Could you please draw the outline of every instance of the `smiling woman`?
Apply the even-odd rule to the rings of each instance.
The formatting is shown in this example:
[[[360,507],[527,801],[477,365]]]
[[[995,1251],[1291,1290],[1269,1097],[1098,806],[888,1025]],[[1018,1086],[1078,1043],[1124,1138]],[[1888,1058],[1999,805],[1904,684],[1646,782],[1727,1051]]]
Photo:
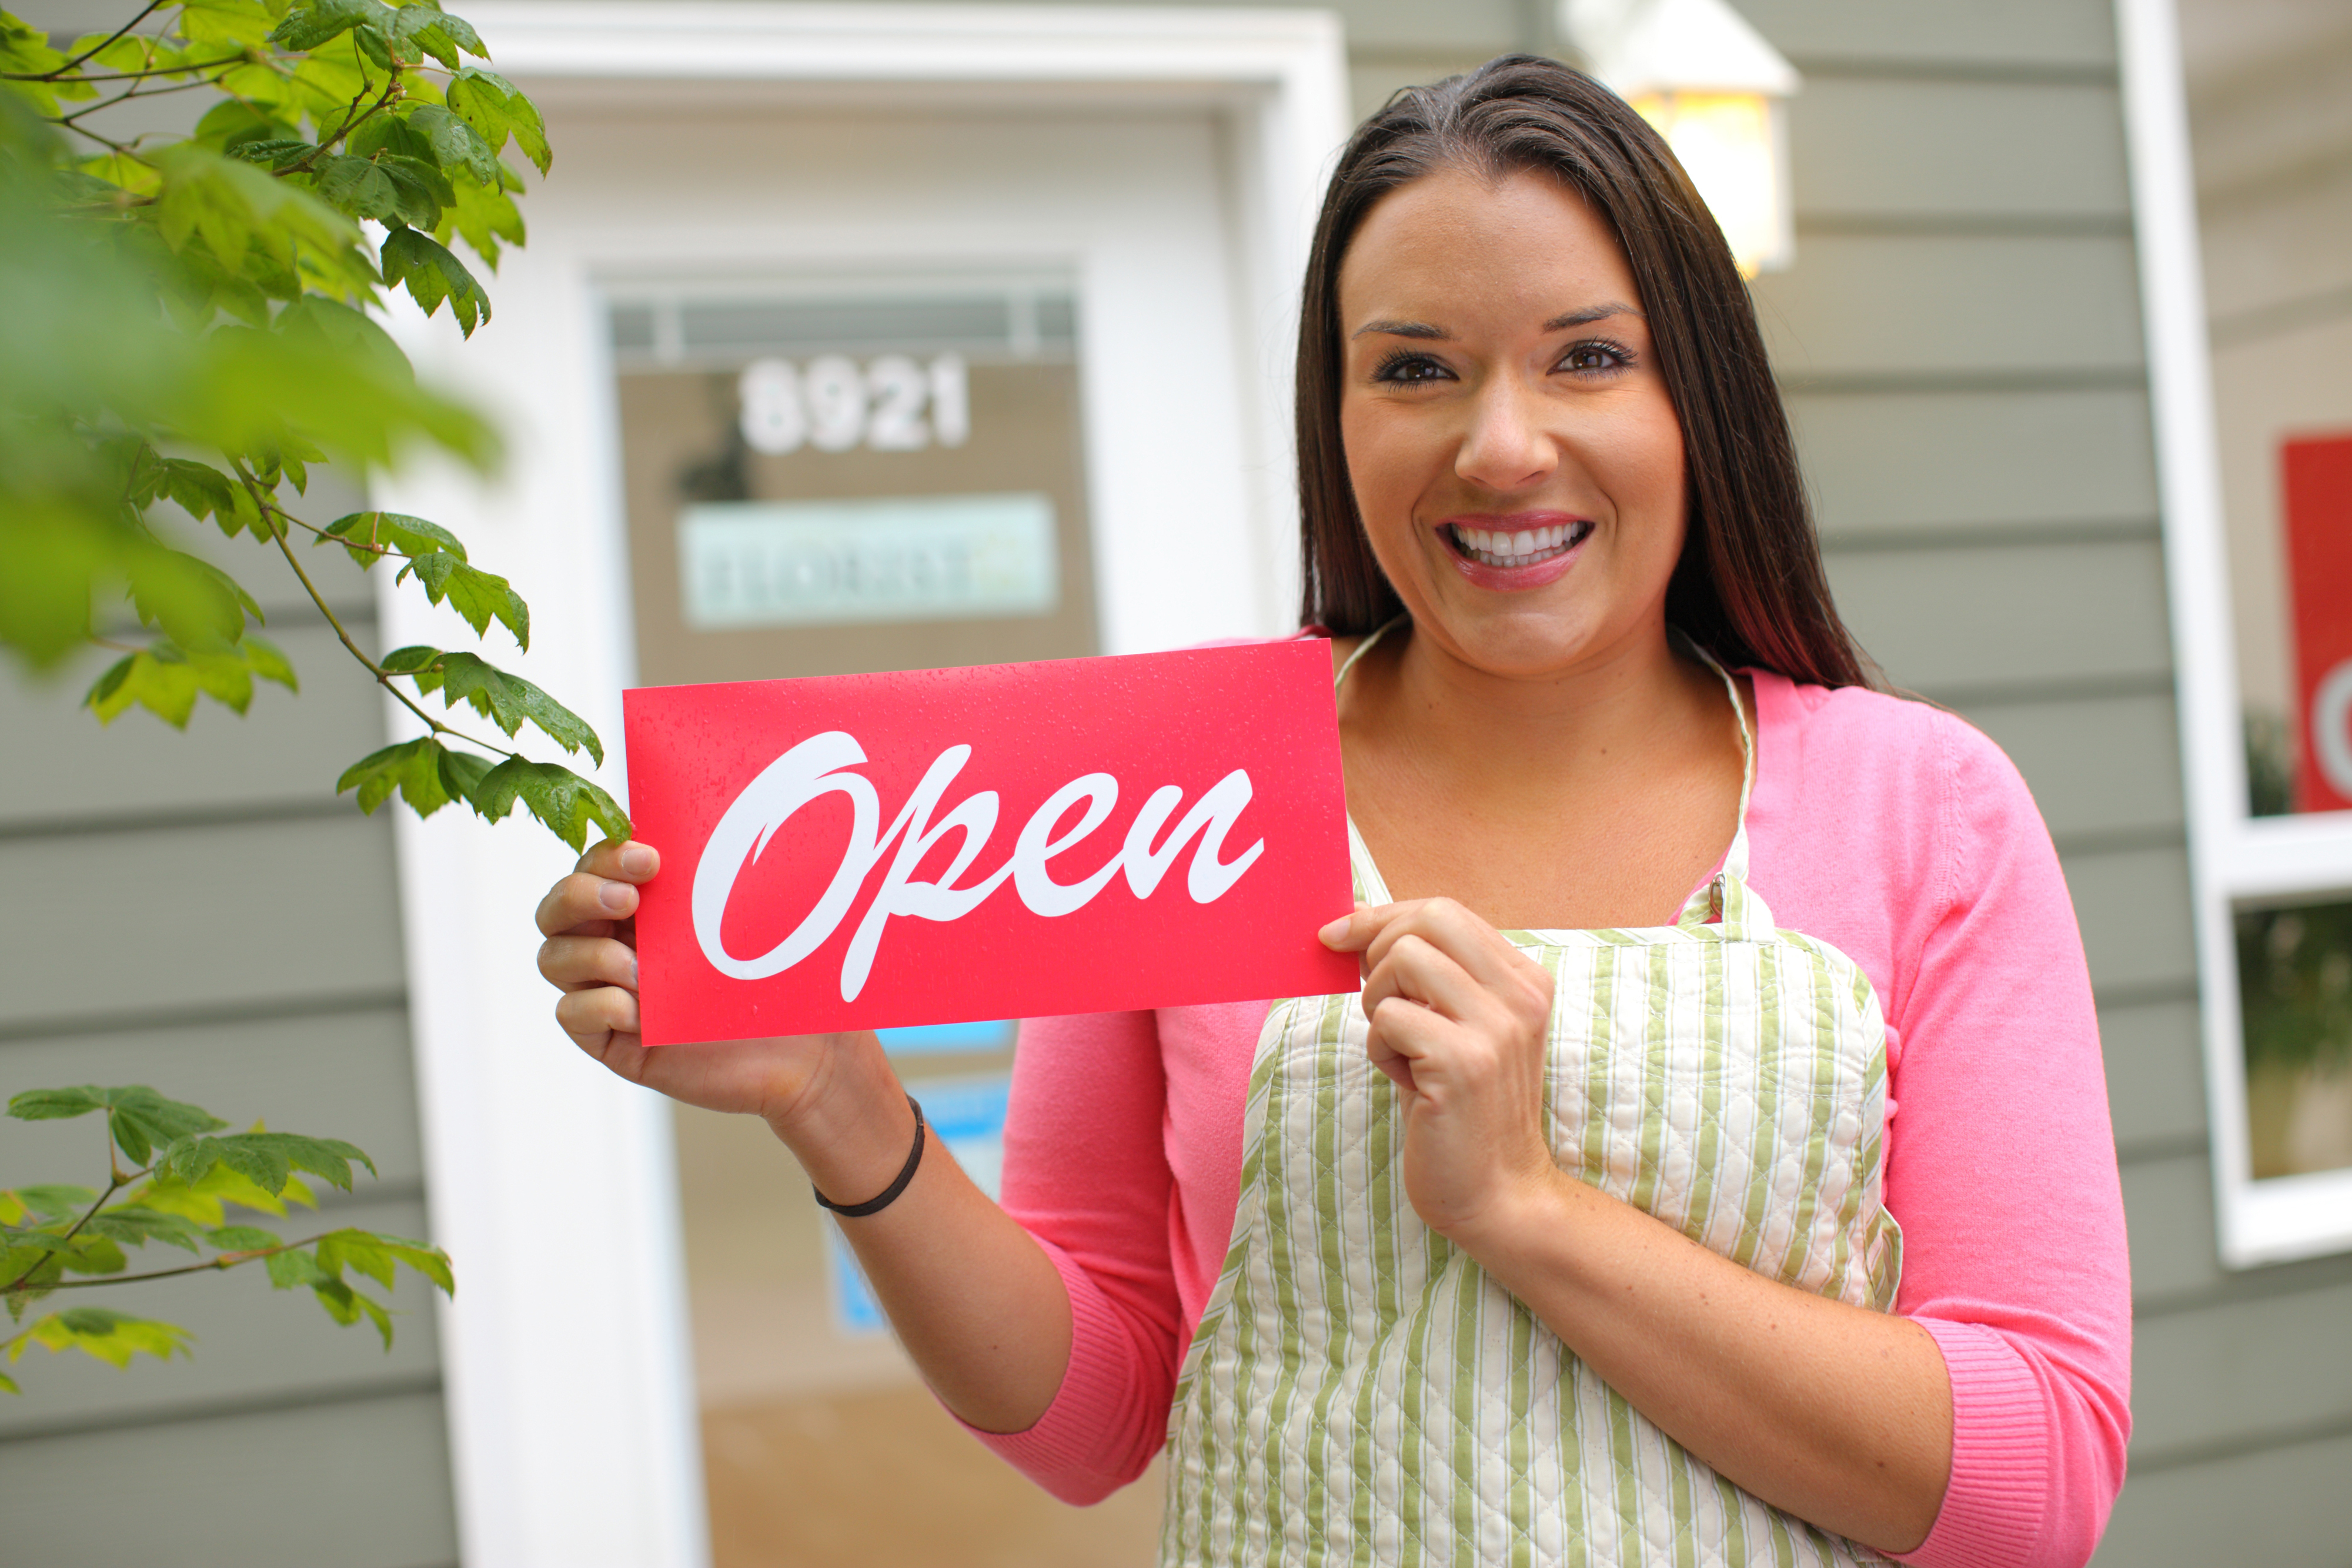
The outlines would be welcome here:
[[[1829,596],[1784,416],[1731,253],[1663,142],[1623,102],[1558,63],[1517,57],[1397,98],[1357,131],[1329,186],[1306,282],[1297,402],[1307,632],[1331,635],[1358,904],[1320,936],[1363,961],[1362,994],[1028,1021],[1015,1065],[999,1206],[923,1144],[919,1121],[870,1032],[645,1050],[628,920],[659,862],[651,845],[600,846],[540,907],[563,1027],[614,1071],[704,1106],[762,1114],[823,1191],[853,1200],[842,1228],[933,1391],[983,1441],[1066,1500],[1098,1500],[1169,1450],[1163,1564],[1422,1563],[2081,1564],[2122,1480],[2130,1331],[2122,1218],[2088,977],[2057,858],[2021,780],[1992,744],[1949,715],[1876,690]]]

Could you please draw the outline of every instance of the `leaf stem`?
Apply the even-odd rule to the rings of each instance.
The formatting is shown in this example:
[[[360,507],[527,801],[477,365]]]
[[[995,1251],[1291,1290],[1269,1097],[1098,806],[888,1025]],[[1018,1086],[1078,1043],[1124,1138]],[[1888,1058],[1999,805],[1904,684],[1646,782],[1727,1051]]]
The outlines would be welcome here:
[[[394,68],[384,83],[383,90],[375,103],[362,111],[358,108],[374,84],[367,79],[363,66],[361,72],[362,85],[345,112],[351,117],[331,134],[320,137],[315,152],[280,173],[307,169],[313,160],[342,141],[361,125],[385,108],[399,89],[399,68]]]
[[[483,740],[438,721],[392,683],[395,678],[360,649],[291,549],[286,528],[275,528],[270,531],[283,556],[309,596],[352,656],[369,671],[380,686],[426,725],[433,735],[446,735],[510,758],[521,753]],[[231,456],[231,463],[258,509],[283,521],[294,521],[260,486],[241,457]]]
[[[136,151],[138,143],[144,136],[134,138],[129,143],[118,141],[66,119],[53,118],[51,121],[73,133],[96,142],[121,156],[144,162]],[[89,210],[113,210],[114,203],[94,204]]]
[[[116,1192],[148,1173],[143,1170],[125,1176],[113,1158],[111,1115],[110,1111],[104,1124],[108,1130],[110,1183],[107,1189],[58,1240],[62,1243],[69,1243],[104,1207]],[[5,1286],[0,1286],[0,1294],[13,1293],[24,1286],[26,1281],[46,1264],[48,1257],[62,1255],[52,1251],[31,1265]]]

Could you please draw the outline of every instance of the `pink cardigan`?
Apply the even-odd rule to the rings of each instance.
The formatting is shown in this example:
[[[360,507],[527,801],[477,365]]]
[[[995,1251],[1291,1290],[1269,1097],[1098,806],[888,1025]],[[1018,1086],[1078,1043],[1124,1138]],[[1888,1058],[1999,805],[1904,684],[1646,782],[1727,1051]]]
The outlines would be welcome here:
[[[1858,962],[1878,991],[1887,1021],[1891,1079],[1886,1198],[1906,1236],[1898,1310],[1932,1333],[1948,1366],[1955,1412],[1953,1471],[1933,1532],[1906,1561],[1936,1568],[2081,1564],[2092,1554],[2125,1473],[2131,1322],[2124,1218],[2088,976],[2067,889],[2043,822],[2014,767],[1981,734],[1941,710],[1857,689],[1830,691],[1754,672],[1759,755],[1750,814],[1753,882],[1782,926],[1831,942]],[[1162,1445],[1175,1373],[1223,1263],[1237,1204],[1246,1082],[1266,1002],[1031,1020],[1022,1027],[1006,1134],[1003,1202],[1045,1246],[1067,1284],[1076,1330],[1070,1363],[1054,1403],[1030,1430],[980,1437],[1059,1498],[1091,1503],[1138,1477]]]

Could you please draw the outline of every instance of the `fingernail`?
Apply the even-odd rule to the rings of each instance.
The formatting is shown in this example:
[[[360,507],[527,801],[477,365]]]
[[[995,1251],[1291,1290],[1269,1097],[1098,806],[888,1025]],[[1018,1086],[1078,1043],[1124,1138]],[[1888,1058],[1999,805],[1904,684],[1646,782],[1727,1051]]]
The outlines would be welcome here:
[[[1352,916],[1337,918],[1318,930],[1318,938],[1327,946],[1336,943],[1345,936],[1349,926]]]
[[[641,988],[639,982],[639,960],[634,951],[631,955],[629,986],[630,989],[634,991]]]
[[[635,891],[628,883],[607,881],[601,884],[600,901],[606,909],[616,914],[624,912],[627,907]]]
[[[638,875],[652,873],[656,864],[655,852],[646,846],[632,842],[621,851],[619,858],[620,868],[626,873]]]

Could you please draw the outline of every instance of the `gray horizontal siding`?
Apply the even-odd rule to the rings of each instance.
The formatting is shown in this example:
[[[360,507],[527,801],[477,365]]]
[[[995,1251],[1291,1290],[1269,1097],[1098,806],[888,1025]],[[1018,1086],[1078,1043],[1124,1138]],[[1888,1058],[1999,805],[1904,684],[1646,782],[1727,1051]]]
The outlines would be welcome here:
[[[2161,549],[2155,540],[2011,542],[1994,546],[1830,552],[1832,587],[1844,618],[1897,685],[1962,706],[1993,693],[2134,682],[2143,693],[2168,686],[2171,668]]]
[[[397,992],[404,984],[390,824],[352,815],[0,841],[0,883],[37,894],[13,900],[0,913],[0,1036],[49,1032],[59,1023],[92,1016],[163,1019],[188,1009],[297,1005]]]
[[[2029,77],[2038,68],[2095,69],[2112,66],[2115,57],[2112,9],[2106,0],[1736,0],[1736,7],[1806,70],[1820,73],[1849,61],[1884,75],[1905,66],[1952,73],[1989,66],[2011,78]]]
[[[2203,1054],[2194,997],[2148,1000],[2105,1000],[2098,1009],[2111,1112],[2119,1152],[2128,1159],[2142,1151],[2168,1151],[2203,1146],[2207,1139]]]
[[[2194,1465],[2147,1467],[2136,1471],[2115,1513],[2096,1563],[2100,1568],[2154,1568],[2158,1565],[2295,1564],[2299,1568],[2346,1568],[2352,1561],[2342,1502],[2346,1478],[2352,1475],[2352,1430],[2260,1447]]]
[[[0,1447],[0,1520],[6,1520],[9,1563],[41,1568],[126,1568],[126,1564],[236,1564],[243,1568],[453,1568],[457,1553],[446,1436],[438,1392],[417,1390],[250,1414],[216,1416]]]
[[[2149,413],[2145,393],[2135,388],[1795,394],[1788,403],[1805,451],[1822,536],[1832,548],[1866,543],[1969,543],[1990,535],[2104,529],[2153,533],[2158,515]]]
[[[382,1182],[363,1185],[362,1191],[421,1190],[423,1164],[405,1010],[395,1002],[379,1001],[223,1022],[20,1038],[0,1044],[0,1098],[32,1088],[79,1083],[148,1084],[174,1098],[198,1104],[242,1127],[258,1120],[277,1130],[341,1138],[363,1148],[375,1162]],[[7,1124],[0,1139],[0,1186],[89,1178],[100,1156],[93,1118],[26,1124]]]
[[[2136,998],[2194,986],[2196,972],[2185,849],[2177,846],[2065,855],[2063,868],[2082,927],[2093,987],[2100,995]]]
[[[2210,1291],[2225,1280],[2218,1257],[2210,1165],[2202,1146],[2176,1155],[2143,1157],[2127,1162],[2123,1168],[2123,1188],[2130,1229],[2133,1289],[2141,1303]]]
[[[274,553],[197,529],[189,540],[252,588],[303,682],[299,696],[264,685],[246,719],[205,702],[183,733],[134,710],[103,730],[76,705],[105,658],[94,654],[36,690],[0,682],[0,726],[16,742],[0,779],[0,877],[19,894],[0,915],[0,1094],[68,1082],[147,1083],[233,1121],[351,1140],[372,1154],[383,1176],[268,1226],[290,1239],[346,1224],[429,1239],[388,818],[364,819],[332,787],[341,768],[383,742],[382,700]],[[306,1292],[274,1292],[252,1270],[73,1292],[47,1303],[100,1305],[179,1322],[197,1336],[193,1358],[117,1370],[83,1357],[33,1353],[10,1370],[27,1392],[0,1400],[0,1560],[60,1568],[145,1562],[443,1568],[457,1556],[436,1328],[428,1291],[404,1276],[394,1349],[383,1352],[371,1328],[340,1329]],[[0,1185],[103,1177],[97,1122],[0,1124]],[[302,549],[301,560],[361,645],[374,647],[373,588],[338,550]],[[354,507],[355,497],[321,482],[300,510],[320,521]],[[171,1267],[185,1256],[160,1246],[131,1253],[134,1271]]]
[[[258,1264],[233,1271],[61,1292],[43,1306],[93,1306],[176,1322],[194,1336],[194,1354],[161,1364],[142,1357],[129,1369],[117,1369],[79,1354],[58,1355],[36,1350],[10,1370],[26,1392],[0,1403],[0,1468],[7,1468],[31,1439],[230,1412],[246,1413],[435,1385],[439,1372],[431,1291],[404,1270],[391,1300],[396,1311],[394,1343],[387,1352],[371,1326],[339,1327],[307,1291],[274,1291]],[[293,1207],[283,1220],[263,1218],[256,1221],[291,1241],[345,1226],[416,1239],[426,1227],[423,1205],[408,1201],[329,1201],[316,1213]],[[152,1246],[131,1251],[132,1271],[166,1269],[189,1260],[173,1249]],[[360,1281],[364,1290],[383,1299],[374,1281]]]
[[[0,770],[0,837],[85,826],[119,827],[127,819],[228,811],[257,813],[333,806],[335,780],[345,767],[383,744],[384,728],[373,683],[316,619],[273,636],[293,664],[302,685],[299,695],[264,683],[245,718],[208,701],[200,705],[185,732],[174,730],[142,709],[124,714],[102,731],[78,699],[113,655],[78,660],[45,690],[0,682],[0,728],[34,765]],[[352,629],[373,652],[373,616]]]
[[[2130,215],[2123,131],[2116,89],[2108,85],[2032,81],[1927,81],[1826,75],[1807,84],[1790,110],[1791,167],[1798,209],[1811,223],[1850,216],[1875,225],[1916,218],[1988,218],[2012,225],[2032,218],[2079,226],[2101,222],[2121,233]]]
[[[2344,1353],[2348,1326],[2352,1328],[2352,1279],[2340,1279],[2311,1289],[2224,1301],[2194,1311],[2141,1316],[2135,1346],[2135,1446],[2157,1463],[2185,1453],[2205,1454],[2258,1442],[2274,1431],[2352,1422],[2352,1356]]]
[[[1817,234],[1801,237],[1798,266],[1759,279],[1755,291],[1768,340],[1782,376],[1801,391],[1813,384],[1838,391],[1841,383],[1916,384],[1958,379],[2012,385],[2039,377],[2134,385],[2143,362],[2135,264],[2130,241],[2122,236],[1967,234]]]
[[[2141,695],[1978,702],[1961,709],[1962,715],[1996,742],[2019,768],[2060,847],[2111,841],[2117,837],[2179,833],[2185,822],[2175,702],[2168,692]]]
[[[1955,706],[2010,752],[2032,788],[2061,851],[2097,995],[2138,1302],[2133,1471],[2099,1562],[2110,1568],[2271,1561],[2352,1565],[2337,1496],[2352,1458],[2352,1259],[2231,1273],[2216,1251],[2173,673],[2109,0],[1964,0],[1948,5],[1856,0],[1736,0],[1808,76],[1790,114],[1800,227],[1797,266],[1755,288],[1803,451],[1840,608],[1895,682]]]

